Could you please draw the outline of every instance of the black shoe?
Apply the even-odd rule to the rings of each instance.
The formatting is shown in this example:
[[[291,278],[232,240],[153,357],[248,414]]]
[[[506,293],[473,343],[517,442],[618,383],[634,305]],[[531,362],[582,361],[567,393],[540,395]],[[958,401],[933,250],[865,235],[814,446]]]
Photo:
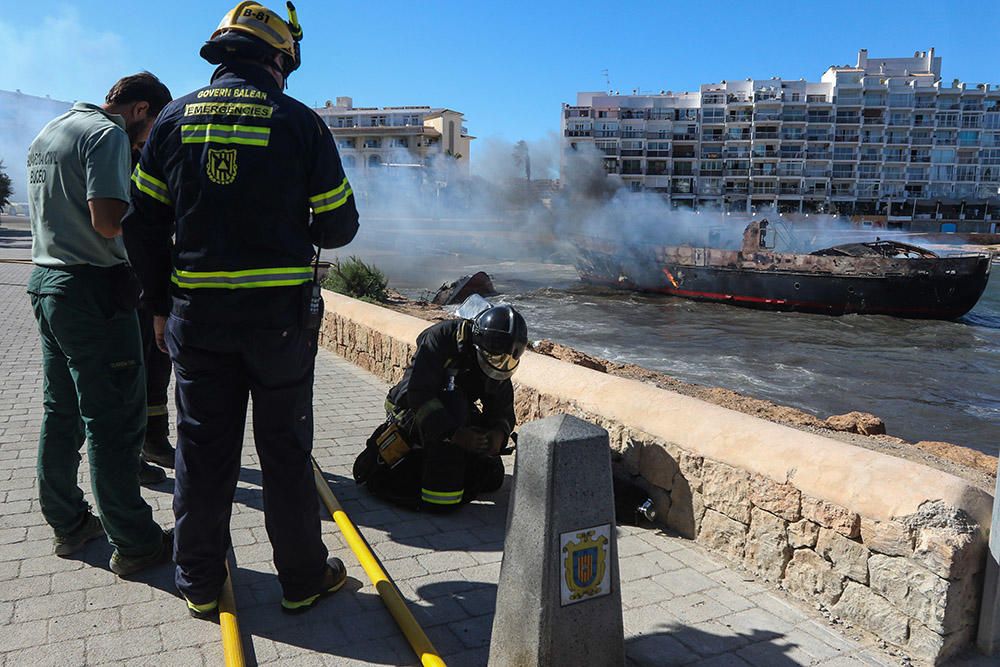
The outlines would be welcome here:
[[[175,464],[175,451],[169,440],[169,431],[167,414],[147,418],[147,425],[145,438],[142,450],[142,456],[146,461],[163,467],[173,469]]]
[[[83,524],[70,534],[65,536],[56,535],[53,540],[55,555],[63,558],[68,557],[84,546],[86,542],[99,537],[106,536],[101,520],[88,511]]]
[[[281,603],[282,612],[292,614],[302,613],[312,608],[321,599],[330,595],[340,589],[345,583],[347,576],[345,564],[338,558],[332,557],[328,559],[323,581],[318,592],[301,600],[293,601],[283,597]]]
[[[196,604],[184,597],[190,616],[200,620],[210,620],[218,617],[219,611],[219,600],[216,599],[204,604]]]
[[[162,532],[162,539],[158,550],[151,554],[144,556],[126,556],[119,553],[117,549],[113,552],[109,564],[110,570],[120,577],[126,577],[153,566],[172,561],[173,541],[173,529]]]
[[[151,465],[144,460],[140,460],[139,483],[143,486],[149,486],[158,484],[166,480],[167,476],[165,471],[161,468]]]

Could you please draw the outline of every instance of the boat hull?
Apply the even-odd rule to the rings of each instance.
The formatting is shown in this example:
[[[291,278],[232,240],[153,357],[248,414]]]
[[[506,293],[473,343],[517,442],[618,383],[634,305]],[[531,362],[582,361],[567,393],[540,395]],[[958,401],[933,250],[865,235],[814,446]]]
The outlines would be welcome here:
[[[913,260],[927,265],[898,274],[857,275],[741,267],[696,266],[660,260],[653,257],[620,259],[608,254],[590,252],[590,257],[576,265],[581,278],[586,282],[622,289],[665,294],[695,300],[777,311],[794,311],[832,315],[857,314],[879,314],[910,318],[953,319],[959,318],[973,308],[981,296],[989,279],[990,257],[941,258],[933,260]]]

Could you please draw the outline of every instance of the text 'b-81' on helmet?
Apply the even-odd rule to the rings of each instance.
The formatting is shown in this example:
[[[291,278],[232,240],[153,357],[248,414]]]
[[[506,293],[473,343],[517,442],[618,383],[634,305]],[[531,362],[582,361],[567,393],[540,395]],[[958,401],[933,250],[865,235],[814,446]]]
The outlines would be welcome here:
[[[512,307],[508,305],[490,307],[475,317],[472,324],[472,340],[478,364],[483,373],[494,380],[505,380],[510,378],[516,369],[527,345],[527,328],[524,318]]]
[[[239,3],[223,17],[216,29],[200,51],[200,56],[212,64],[220,64],[229,56],[258,59],[276,51],[284,54],[282,72],[286,77],[298,68],[301,62],[299,43],[303,35],[294,6],[291,2],[286,2],[289,16],[287,21],[281,18],[279,14],[252,0]]]

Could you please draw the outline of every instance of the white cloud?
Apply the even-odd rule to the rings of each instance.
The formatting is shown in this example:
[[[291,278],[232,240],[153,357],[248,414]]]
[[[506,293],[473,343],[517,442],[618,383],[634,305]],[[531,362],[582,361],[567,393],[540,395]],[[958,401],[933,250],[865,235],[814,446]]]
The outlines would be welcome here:
[[[121,77],[128,59],[123,38],[116,33],[85,24],[76,8],[64,4],[56,14],[49,15],[32,25],[14,25],[0,17],[0,89],[12,90],[19,89],[24,93],[66,100],[82,99],[100,103],[110,86]]]

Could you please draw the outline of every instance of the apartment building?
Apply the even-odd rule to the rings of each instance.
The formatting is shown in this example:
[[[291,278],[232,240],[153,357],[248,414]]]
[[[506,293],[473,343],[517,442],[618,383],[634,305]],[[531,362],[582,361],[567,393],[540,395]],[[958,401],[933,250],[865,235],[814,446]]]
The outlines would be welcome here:
[[[941,81],[941,60],[932,49],[904,58],[872,58],[862,48],[854,65],[830,66],[818,82],[770,78],[703,84],[697,92],[662,91],[658,94],[578,93],[576,105],[562,105],[563,170],[572,151],[591,145],[601,154],[606,172],[619,175],[631,190],[660,192],[676,206],[746,212],[772,206],[785,213],[827,212],[883,218],[892,226],[925,229],[996,231],[1000,215],[1000,86],[987,84]]]
[[[71,102],[57,100],[25,94],[20,91],[10,91],[0,90],[0,162],[3,162],[5,172],[11,178],[13,190],[12,202],[20,202],[16,206],[12,206],[12,212],[25,213],[27,200],[26,161],[29,146],[39,131],[51,120],[69,110]]]
[[[365,174],[373,170],[395,169],[399,170],[419,168],[433,165],[440,168],[444,165],[453,166],[463,174],[468,174],[471,143],[475,138],[468,133],[462,113],[448,109],[425,106],[371,107],[354,107],[351,97],[338,97],[335,103],[328,100],[324,106],[315,110],[329,127],[335,138],[346,170]]]

